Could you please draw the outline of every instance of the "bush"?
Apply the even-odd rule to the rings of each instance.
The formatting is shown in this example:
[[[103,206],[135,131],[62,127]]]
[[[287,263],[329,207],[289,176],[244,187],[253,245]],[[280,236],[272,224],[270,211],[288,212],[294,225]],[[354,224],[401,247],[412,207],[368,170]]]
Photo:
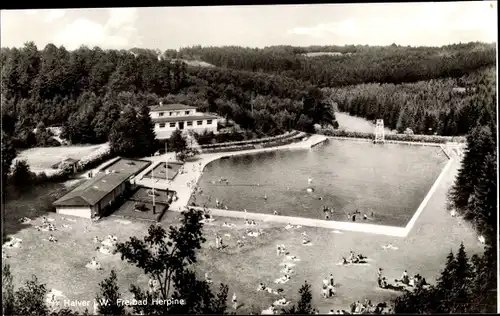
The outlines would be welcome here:
[[[81,171],[87,170],[94,167],[98,165],[104,161],[110,158],[112,154],[110,148],[108,144],[105,145],[98,150],[93,152],[86,156],[80,159],[80,160],[77,164],[77,169]]]
[[[228,133],[223,133],[215,134],[212,132],[205,132],[201,134],[195,133],[195,137],[199,145],[220,144],[228,142],[233,142],[238,141],[249,140],[257,138],[257,134],[250,131],[243,132],[239,132],[233,129]]]
[[[33,174],[30,170],[30,168],[28,164],[25,160],[17,160],[14,165],[13,172],[12,170],[11,180],[14,186],[19,187],[21,187],[19,186],[25,187],[29,186],[32,182]]]

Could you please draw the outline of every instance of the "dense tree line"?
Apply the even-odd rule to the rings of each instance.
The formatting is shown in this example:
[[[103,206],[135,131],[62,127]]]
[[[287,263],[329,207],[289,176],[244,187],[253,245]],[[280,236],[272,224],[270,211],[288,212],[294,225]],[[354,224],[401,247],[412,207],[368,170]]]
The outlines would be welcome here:
[[[323,89],[326,96],[331,102],[337,104],[338,111],[347,112],[351,115],[358,116],[371,120],[379,118],[383,119],[386,126],[401,133],[408,127],[416,134],[435,134],[447,136],[466,135],[470,129],[478,124],[487,125],[496,120],[496,70],[492,66],[461,77],[441,79],[396,85],[392,84],[364,84],[339,88],[329,88]]]
[[[274,46],[261,49],[232,46],[222,47],[204,47],[198,46],[180,49],[180,55],[190,58],[197,58],[219,67],[258,72],[268,72],[308,82],[321,87],[332,87],[374,82],[395,84],[446,77],[458,77],[485,66],[494,65],[496,61],[496,50],[494,44],[472,43],[457,44],[440,47],[406,47],[394,45],[384,47],[348,46],[342,48],[337,46],[304,48],[287,46]],[[312,52],[316,49],[323,52],[341,52],[340,56],[331,56],[327,55],[312,57],[304,56],[303,53]]]
[[[471,223],[485,243],[485,253],[467,258],[463,244],[455,256],[451,253],[436,285],[428,289],[419,289],[415,292],[399,297],[396,301],[396,313],[495,313],[497,306],[497,254],[498,233],[497,222],[498,218],[497,175],[497,128],[496,121],[492,119],[484,121],[474,119],[474,125],[467,135],[467,147],[455,182],[449,192],[449,201],[448,210],[454,210],[458,214]],[[496,99],[486,99],[487,108],[495,107]]]
[[[326,105],[338,106],[339,110],[370,119],[382,117],[388,126],[401,131],[410,128],[416,133],[436,133],[442,135],[461,135],[469,130],[471,118],[480,114],[482,99],[496,96],[491,71],[483,71],[461,77],[399,85],[391,84],[367,84],[342,88],[325,88],[322,93],[315,92],[318,82],[307,80],[307,76],[289,76],[272,64],[284,56],[313,60],[325,71],[330,68],[322,59],[335,61],[366,76],[369,69],[359,59],[354,67],[348,60],[332,56],[310,58],[299,55],[312,50],[327,51],[343,51],[338,47],[319,47],[299,48],[280,46],[258,50],[234,47],[224,48],[205,48],[197,47],[161,53],[157,50],[133,49],[129,51],[106,50],[82,47],[69,53],[65,48],[49,44],[40,52],[32,42],[21,48],[3,48],[1,60],[2,70],[2,120],[4,132],[13,137],[15,147],[47,146],[55,144],[45,132],[38,136],[32,130],[40,123],[46,126],[64,126],[64,135],[74,143],[100,143],[108,140],[113,123],[117,121],[123,109],[130,103],[138,109],[143,105],[153,105],[160,101],[185,103],[199,107],[201,111],[215,112],[234,121],[243,129],[249,129],[260,135],[274,135],[293,128],[312,130],[311,124],[320,122],[319,117],[334,118],[332,109]],[[447,61],[447,65],[460,65],[460,59],[454,55],[487,54],[491,46],[476,43],[437,48],[377,47],[349,46],[343,52],[375,57],[390,61],[393,56],[412,52],[423,58],[439,56]],[[238,60],[253,60],[247,56],[251,52],[269,61],[264,70],[272,73],[241,70],[249,67],[235,65],[235,69],[216,67],[189,67],[178,59],[167,59],[190,56],[198,57],[204,52]],[[305,102],[312,94],[318,101],[312,112],[304,113]],[[351,75],[334,69],[334,73],[346,83],[357,83],[347,78]],[[443,74],[428,73],[424,79],[439,77]],[[379,78],[380,82],[398,82],[395,76],[389,80]],[[291,72],[294,66],[288,63],[284,67]],[[335,120],[322,123],[336,125]],[[474,69],[464,66],[464,72]]]

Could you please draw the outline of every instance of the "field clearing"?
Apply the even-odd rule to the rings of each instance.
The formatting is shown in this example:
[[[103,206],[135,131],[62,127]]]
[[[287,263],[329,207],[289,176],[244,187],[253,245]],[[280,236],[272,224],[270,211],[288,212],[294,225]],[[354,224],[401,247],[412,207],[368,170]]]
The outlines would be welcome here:
[[[352,53],[331,52],[330,52],[311,52],[303,54],[304,56],[309,57],[327,56],[343,56],[352,55]]]
[[[26,160],[33,171],[44,171],[51,168],[51,166],[67,158],[80,159],[88,155],[93,152],[98,150],[107,144],[101,144],[99,145],[64,146],[54,147],[39,147],[27,149],[22,151],[17,155],[16,160]]]
[[[186,63],[186,64],[190,66],[201,67],[213,67],[215,66],[211,64],[203,61],[195,60],[190,60],[182,59],[182,61]]]
[[[332,309],[347,309],[349,304],[356,300],[370,299],[375,303],[395,297],[398,293],[377,288],[376,273],[378,267],[384,268],[384,275],[390,280],[397,279],[406,268],[410,275],[419,273],[432,283],[442,267],[446,256],[451,249],[455,251],[463,240],[468,256],[480,252],[482,248],[471,228],[459,219],[451,217],[445,210],[446,191],[454,179],[458,165],[456,161],[451,167],[407,238],[399,238],[350,232],[336,233],[330,230],[315,228],[306,228],[287,230],[280,224],[257,222],[257,228],[263,229],[265,234],[257,238],[246,236],[246,227],[241,219],[216,218],[216,222],[205,225],[205,237],[207,241],[198,254],[199,261],[196,266],[201,278],[205,272],[209,272],[214,281],[214,290],[221,281],[229,285],[229,301],[234,291],[242,305],[238,308],[237,313],[259,312],[279,298],[271,294],[255,291],[260,281],[274,289],[283,288],[285,297],[296,302],[298,289],[306,279],[312,286],[314,306],[324,313]],[[117,236],[120,243],[132,236],[142,237],[150,223],[135,221],[118,222],[116,218],[110,217],[98,223],[92,224],[86,219],[74,218],[74,222],[65,220],[58,214],[49,214],[58,228],[53,234],[60,242],[52,243],[41,240],[47,238],[49,233],[36,231],[32,225],[36,225],[41,221],[42,211],[30,209],[31,205],[39,205],[57,188],[48,187],[44,190],[7,203],[6,225],[18,225],[18,217],[30,216],[33,222],[12,235],[23,240],[22,249],[6,249],[11,258],[3,260],[11,265],[16,287],[34,274],[50,289],[61,290],[68,299],[93,300],[98,289],[98,283],[108,276],[112,268],[117,271],[120,290],[126,297],[130,297],[129,284],[134,283],[146,287],[148,278],[136,268],[120,260],[119,256],[102,254],[95,251],[96,244],[91,239],[96,236],[102,238],[110,234]],[[273,280],[281,276],[279,264],[283,258],[276,255],[275,246],[284,243],[288,251],[302,260],[296,263],[290,282],[283,285],[274,284]],[[320,281],[332,272],[338,287],[336,297],[329,299],[320,298]],[[369,266],[337,266],[343,255],[347,256],[350,250],[366,255],[369,259]],[[221,251],[213,250],[215,233],[220,233],[228,247]],[[179,213],[168,212],[161,223],[165,226],[178,223]],[[103,267],[103,271],[88,270],[83,266],[95,256]],[[313,245],[309,247],[301,246],[302,231],[307,231]],[[385,250],[381,247],[391,242],[399,250]],[[221,227],[224,221],[236,224],[234,228]],[[240,248],[235,245],[238,238],[244,241],[245,246]],[[70,225],[71,229],[61,228],[62,224]]]
[[[344,130],[350,132],[374,133],[375,129],[375,125],[371,122],[365,119],[360,117],[350,116],[349,114],[340,112],[335,112],[335,117],[339,125],[339,130]],[[385,127],[385,133],[388,134],[396,134],[396,133]]]

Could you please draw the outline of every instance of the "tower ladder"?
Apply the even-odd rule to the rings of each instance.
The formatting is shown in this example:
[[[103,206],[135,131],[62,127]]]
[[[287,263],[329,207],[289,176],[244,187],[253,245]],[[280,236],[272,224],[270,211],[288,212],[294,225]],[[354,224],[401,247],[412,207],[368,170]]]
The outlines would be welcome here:
[[[376,120],[375,133],[375,137],[374,142],[377,143],[385,143],[384,123],[383,119],[378,119]]]

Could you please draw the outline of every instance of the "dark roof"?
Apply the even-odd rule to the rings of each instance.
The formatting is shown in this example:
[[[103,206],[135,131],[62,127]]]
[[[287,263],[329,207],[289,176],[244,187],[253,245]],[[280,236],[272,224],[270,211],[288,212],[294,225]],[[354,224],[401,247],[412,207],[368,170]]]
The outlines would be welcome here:
[[[111,171],[108,174],[104,173],[97,174],[94,178],[90,179],[62,197],[52,204],[56,206],[92,206],[96,204],[120,185],[134,175],[138,173],[151,164],[151,162],[145,161],[121,159],[106,168],[106,170]]]
[[[60,162],[53,164],[55,165],[51,165],[53,166],[51,167],[57,169],[58,168],[62,165],[72,165],[76,164],[79,160],[78,160],[71,158],[67,158]]]
[[[99,174],[94,178],[84,183],[56,201],[53,204],[57,206],[63,205],[68,206],[92,206],[96,204],[121,184],[128,179],[131,175],[127,173],[112,173],[108,174],[102,173],[104,174]]]
[[[219,117],[212,115],[192,115],[188,116],[178,116],[166,117],[152,118],[153,123],[173,122],[182,121],[195,121],[207,119],[216,119]]]
[[[150,109],[150,111],[164,111],[179,110],[183,110],[196,109],[196,107],[184,105],[185,104],[163,104],[165,105],[160,105],[152,106]]]

